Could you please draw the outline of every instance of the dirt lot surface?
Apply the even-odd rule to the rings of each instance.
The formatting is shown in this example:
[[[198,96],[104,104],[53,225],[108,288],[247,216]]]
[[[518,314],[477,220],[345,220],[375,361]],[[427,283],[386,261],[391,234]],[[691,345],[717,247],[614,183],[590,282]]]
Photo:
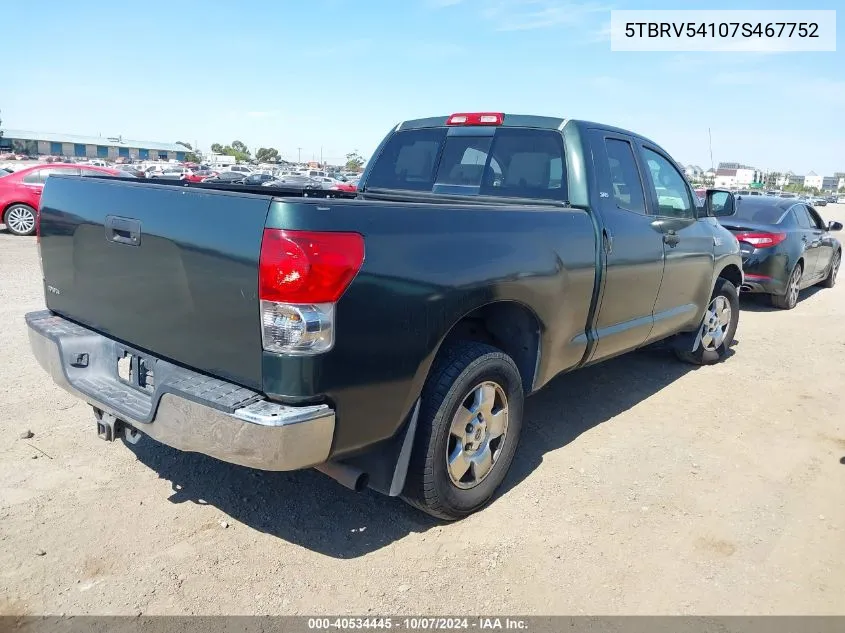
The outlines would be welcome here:
[[[0,614],[320,614],[324,613],[389,614],[845,614],[845,277],[834,290],[806,290],[794,312],[775,311],[762,302],[744,300],[734,355],[718,366],[692,369],[662,352],[640,352],[558,379],[528,402],[526,430],[511,473],[500,495],[487,509],[457,524],[440,524],[398,501],[367,492],[356,495],[316,472],[266,474],[179,452],[146,440],[134,447],[98,440],[90,408],[53,385],[31,356],[22,315],[43,305],[35,239],[0,235]],[[845,204],[820,210],[827,219],[845,220]]]

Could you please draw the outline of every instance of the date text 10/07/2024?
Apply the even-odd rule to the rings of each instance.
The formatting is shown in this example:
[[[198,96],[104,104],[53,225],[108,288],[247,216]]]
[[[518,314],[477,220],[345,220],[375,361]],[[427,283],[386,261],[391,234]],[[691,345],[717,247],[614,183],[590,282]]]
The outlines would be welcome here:
[[[485,617],[466,618],[416,617],[393,618],[387,617],[369,617],[363,618],[346,617],[342,618],[308,618],[308,630],[322,631],[384,629],[419,630],[515,630],[528,631],[528,624],[526,620],[517,618]]]

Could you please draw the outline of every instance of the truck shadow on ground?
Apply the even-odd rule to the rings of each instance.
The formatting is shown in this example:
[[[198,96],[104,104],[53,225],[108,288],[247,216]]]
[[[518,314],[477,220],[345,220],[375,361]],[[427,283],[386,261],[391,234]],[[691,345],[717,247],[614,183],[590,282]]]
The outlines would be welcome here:
[[[741,294],[740,307],[741,311],[756,312],[784,312],[785,310],[773,306],[768,295],[760,294]],[[814,298],[816,294],[825,289],[819,286],[812,286],[801,291],[799,295],[798,302],[796,307],[800,307],[801,303]]]
[[[412,533],[421,533],[443,523],[408,506],[398,499],[385,497],[371,491],[355,494],[314,470],[282,473],[258,471],[221,462],[199,454],[185,454],[145,438],[138,445],[128,445],[140,461],[171,483],[173,493],[169,500],[173,503],[210,504],[233,519],[255,529],[328,556],[344,559],[355,558],[382,548]],[[670,352],[658,349],[637,352],[558,378],[526,402],[525,421],[522,437],[514,462],[502,488],[503,492],[516,486],[540,465],[545,454],[565,446],[587,431],[607,421],[653,395],[696,368],[676,360]]]

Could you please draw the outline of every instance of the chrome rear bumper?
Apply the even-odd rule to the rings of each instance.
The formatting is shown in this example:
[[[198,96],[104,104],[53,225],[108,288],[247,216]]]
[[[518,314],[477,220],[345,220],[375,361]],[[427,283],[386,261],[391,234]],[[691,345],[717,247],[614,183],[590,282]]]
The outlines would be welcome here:
[[[26,314],[31,348],[38,362],[59,386],[105,413],[164,444],[183,451],[202,453],[224,461],[263,470],[283,471],[301,469],[324,463],[330,452],[335,426],[335,413],[328,405],[289,406],[266,400],[262,394],[228,382],[191,371],[150,355],[127,347],[114,340],[46,311]],[[118,359],[127,353],[142,357],[155,377],[154,386],[144,388],[120,378],[118,374]]]

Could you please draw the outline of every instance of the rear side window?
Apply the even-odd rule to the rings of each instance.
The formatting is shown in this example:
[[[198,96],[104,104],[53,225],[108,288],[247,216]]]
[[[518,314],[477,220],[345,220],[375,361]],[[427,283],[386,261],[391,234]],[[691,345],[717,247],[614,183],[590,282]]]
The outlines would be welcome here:
[[[49,176],[53,174],[74,175],[79,175],[81,171],[77,168],[54,168],[56,167],[37,170],[26,175],[22,180],[24,183],[31,184],[44,184]]]
[[[516,128],[498,128],[493,136],[447,136],[445,128],[399,132],[390,139],[373,167],[367,183],[370,187],[478,195],[565,200],[566,196],[565,168],[562,139],[557,131]]]
[[[22,182],[29,184],[43,184],[46,179],[46,169],[40,170],[35,170],[27,174],[22,178]]]
[[[644,191],[637,166],[633,149],[629,142],[608,137],[605,141],[608,161],[609,187],[611,191],[607,192],[619,208],[641,214],[646,214]]]

